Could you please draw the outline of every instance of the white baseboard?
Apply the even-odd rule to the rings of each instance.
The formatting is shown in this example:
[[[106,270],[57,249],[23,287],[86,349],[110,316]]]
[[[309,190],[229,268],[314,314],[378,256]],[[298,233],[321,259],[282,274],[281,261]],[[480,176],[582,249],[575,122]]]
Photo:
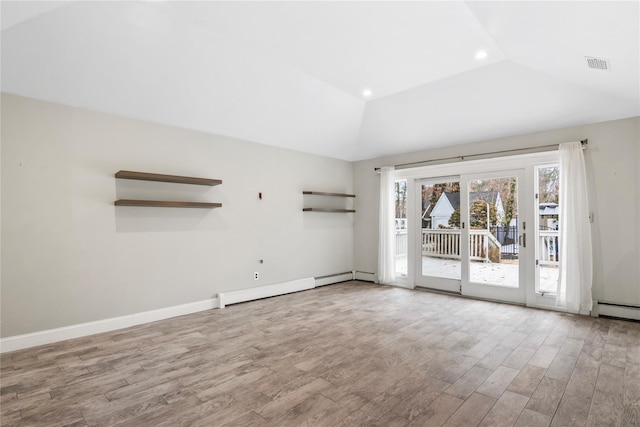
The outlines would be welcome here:
[[[376,274],[372,273],[356,271],[355,274],[355,280],[359,280],[364,281],[377,283],[377,278]]]
[[[123,316],[47,330],[4,338],[0,338],[0,353],[9,352],[52,343],[120,329],[197,312],[215,308],[222,308],[226,305],[301,291],[329,284],[353,279],[353,273],[341,273],[336,275],[326,276],[317,280],[312,277],[276,284],[218,294],[216,298]]]
[[[0,339],[0,353],[4,353],[85,336],[116,330],[193,313],[218,307],[218,298],[211,299],[128,315],[74,325]]]
[[[315,287],[318,287],[338,283],[347,281],[354,280],[354,272],[344,272],[346,273],[333,274],[333,275],[318,277],[315,278]]]
[[[640,308],[628,306],[621,305],[609,304],[601,302],[597,302],[594,306],[594,310],[598,316],[602,315],[636,320],[640,320]]]
[[[232,291],[218,294],[218,307],[223,308],[227,305],[280,295],[311,289],[315,288],[315,279],[312,277],[276,284],[263,286],[236,291]]]

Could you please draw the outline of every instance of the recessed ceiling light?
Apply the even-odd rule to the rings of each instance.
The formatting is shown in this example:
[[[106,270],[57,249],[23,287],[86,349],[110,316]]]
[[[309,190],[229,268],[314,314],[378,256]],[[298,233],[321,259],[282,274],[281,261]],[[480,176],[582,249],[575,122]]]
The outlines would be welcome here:
[[[369,89],[365,89],[362,94],[364,98],[365,97],[370,97],[372,95],[372,91]]]
[[[475,56],[475,58],[479,60],[484,59],[487,57],[487,52],[485,51],[478,51]]]

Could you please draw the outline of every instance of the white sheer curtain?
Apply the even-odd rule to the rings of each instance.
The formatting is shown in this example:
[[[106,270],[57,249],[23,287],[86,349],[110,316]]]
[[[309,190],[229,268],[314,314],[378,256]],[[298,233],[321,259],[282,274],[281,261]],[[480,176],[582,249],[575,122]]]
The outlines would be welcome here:
[[[378,268],[378,283],[392,283],[395,279],[395,198],[394,188],[395,184],[395,172],[393,166],[381,167],[380,178],[380,199],[379,222]]]
[[[560,198],[559,202],[560,210],[560,272],[556,299],[558,304],[566,307],[567,311],[572,313],[589,314],[592,308],[592,248],[588,204],[586,172],[581,142],[564,143],[559,145],[560,165]]]

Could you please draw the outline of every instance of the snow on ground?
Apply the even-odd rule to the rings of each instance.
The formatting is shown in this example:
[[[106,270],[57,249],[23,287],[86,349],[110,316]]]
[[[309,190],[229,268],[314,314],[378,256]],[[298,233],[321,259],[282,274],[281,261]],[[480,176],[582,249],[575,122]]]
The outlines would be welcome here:
[[[500,263],[471,262],[470,267],[470,280],[475,283],[479,283],[494,284],[506,286],[515,286],[518,282],[518,266],[517,261],[507,260],[506,262]],[[452,260],[422,256],[422,269],[423,275],[455,279],[460,280],[461,276],[461,260]],[[558,268],[541,266],[540,269],[540,290],[548,292],[555,292],[558,276]],[[407,275],[407,258],[405,256],[396,258],[396,273],[399,275]]]

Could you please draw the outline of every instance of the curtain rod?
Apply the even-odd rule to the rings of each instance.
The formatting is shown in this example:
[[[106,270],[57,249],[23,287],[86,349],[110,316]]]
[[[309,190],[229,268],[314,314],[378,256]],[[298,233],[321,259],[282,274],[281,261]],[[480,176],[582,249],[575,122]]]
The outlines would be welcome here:
[[[548,151],[542,149],[557,149],[560,144],[552,144],[550,145],[524,148],[504,150],[495,151],[491,152],[467,155],[456,156],[443,158],[418,161],[400,164],[393,166],[397,169],[403,169],[410,166],[423,164],[427,163],[444,161],[449,160],[458,160],[460,161],[469,160],[469,158],[482,157],[495,154],[516,153],[528,152],[532,150]],[[588,142],[588,138],[580,141],[584,150]],[[381,167],[375,167],[374,171],[380,171]]]

